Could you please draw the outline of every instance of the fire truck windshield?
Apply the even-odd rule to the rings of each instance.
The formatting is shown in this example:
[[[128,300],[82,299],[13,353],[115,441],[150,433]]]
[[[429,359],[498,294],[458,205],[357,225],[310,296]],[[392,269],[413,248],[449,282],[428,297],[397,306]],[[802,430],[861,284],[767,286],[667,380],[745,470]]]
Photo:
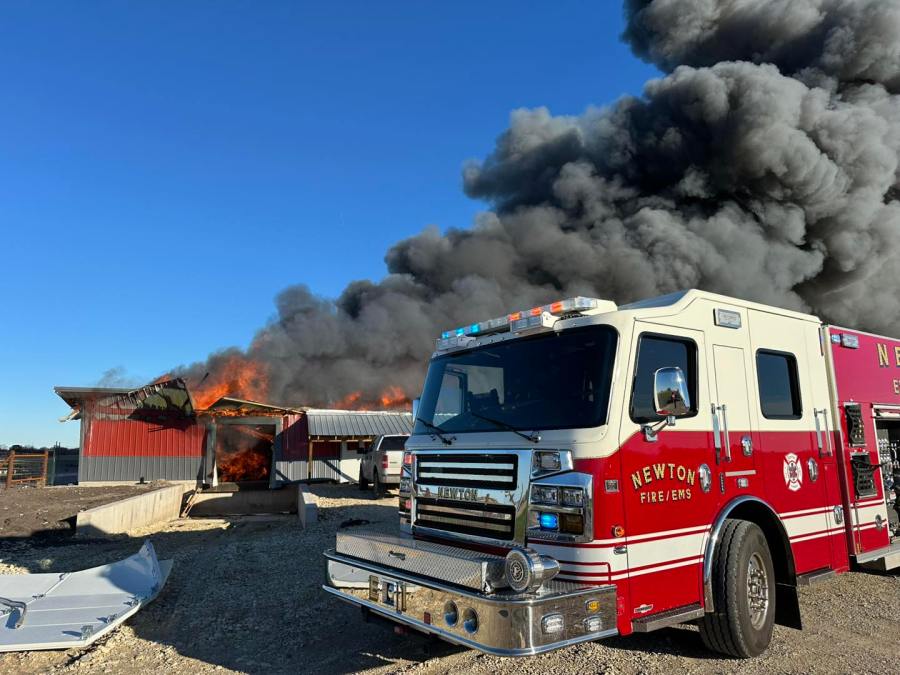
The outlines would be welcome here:
[[[437,357],[430,363],[418,412],[415,433],[427,434],[431,424],[442,431],[455,433],[496,431],[503,426],[516,430],[536,430],[595,427],[606,423],[613,365],[618,335],[610,326],[589,326],[513,340]]]

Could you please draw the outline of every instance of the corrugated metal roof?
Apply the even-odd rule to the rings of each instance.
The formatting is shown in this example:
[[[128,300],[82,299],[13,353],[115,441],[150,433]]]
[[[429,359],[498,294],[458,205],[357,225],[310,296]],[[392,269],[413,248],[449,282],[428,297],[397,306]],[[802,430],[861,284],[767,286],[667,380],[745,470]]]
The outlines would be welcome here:
[[[308,419],[310,436],[365,437],[394,434],[410,434],[412,429],[412,414],[403,412],[368,411],[320,410],[312,409],[306,412]]]

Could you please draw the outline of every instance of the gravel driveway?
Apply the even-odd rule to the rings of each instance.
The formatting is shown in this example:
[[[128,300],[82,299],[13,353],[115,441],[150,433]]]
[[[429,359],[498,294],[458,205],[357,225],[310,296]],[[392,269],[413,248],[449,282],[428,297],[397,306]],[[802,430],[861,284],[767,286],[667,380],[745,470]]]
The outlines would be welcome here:
[[[900,634],[900,576],[850,573],[801,591],[806,631],[776,628],[774,643],[763,657],[750,661],[722,659],[705,651],[695,628],[688,626],[582,645],[525,660],[490,657],[416,636],[396,636],[387,625],[363,623],[359,611],[325,594],[320,588],[324,567],[321,551],[333,545],[335,531],[348,520],[363,519],[388,532],[397,528],[396,496],[376,500],[350,486],[314,487],[320,498],[319,522],[304,532],[292,516],[177,521],[160,531],[132,533],[131,537],[113,541],[84,542],[75,540],[11,547],[0,541],[0,573],[72,570],[109,562],[135,552],[145,537],[152,539],[161,558],[175,558],[175,567],[161,596],[106,639],[84,651],[23,653],[0,655],[0,672],[21,673],[67,672],[110,673],[163,672],[189,675],[223,671],[281,673],[411,672],[422,673],[613,673],[730,672],[769,673],[896,672]]]

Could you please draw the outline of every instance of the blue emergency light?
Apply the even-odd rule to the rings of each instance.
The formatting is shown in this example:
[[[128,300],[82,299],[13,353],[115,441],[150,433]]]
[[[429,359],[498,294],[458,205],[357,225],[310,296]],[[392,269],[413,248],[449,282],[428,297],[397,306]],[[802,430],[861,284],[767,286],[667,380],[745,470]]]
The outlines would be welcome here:
[[[557,514],[553,513],[541,513],[539,518],[540,528],[543,530],[559,530],[559,518]]]

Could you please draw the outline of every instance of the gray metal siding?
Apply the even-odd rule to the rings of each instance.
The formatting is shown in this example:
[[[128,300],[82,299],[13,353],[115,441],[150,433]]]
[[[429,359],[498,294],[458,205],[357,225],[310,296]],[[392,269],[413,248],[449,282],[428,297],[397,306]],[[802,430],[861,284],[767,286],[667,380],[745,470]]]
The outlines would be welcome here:
[[[79,482],[112,481],[128,481],[139,482],[142,477],[145,481],[162,480],[195,480],[199,474],[202,457],[151,457],[115,456],[82,456],[79,465]]]

